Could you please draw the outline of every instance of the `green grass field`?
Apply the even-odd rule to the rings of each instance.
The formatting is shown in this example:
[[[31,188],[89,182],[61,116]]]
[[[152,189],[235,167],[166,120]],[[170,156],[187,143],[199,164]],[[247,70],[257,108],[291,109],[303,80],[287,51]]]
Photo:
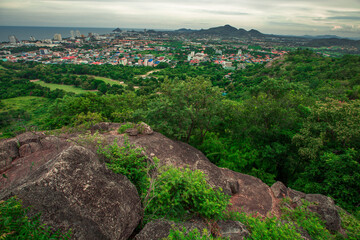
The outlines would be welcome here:
[[[52,90],[59,89],[63,90],[67,92],[72,92],[76,94],[79,94],[89,92],[89,90],[84,90],[80,88],[75,87],[71,85],[64,85],[60,84],[46,83],[42,81],[37,81],[33,83],[35,83],[40,85],[46,87],[50,88]]]
[[[48,107],[52,104],[54,100],[46,98],[30,96],[22,96],[24,97],[19,97],[7,99],[2,99],[1,102],[2,106],[0,110],[0,117],[3,121],[7,119],[3,124],[5,125],[0,125],[0,139],[2,138],[11,137],[20,131],[23,131],[30,126],[41,126],[45,122],[45,118],[48,111]],[[10,122],[7,121],[10,120]]]
[[[23,97],[19,97],[7,99],[3,99],[2,98],[1,103],[5,105],[0,109],[0,113],[1,112],[12,110],[17,110],[22,109],[26,110],[33,111],[44,105],[48,105],[53,101],[47,98],[32,96],[21,96]]]
[[[102,80],[103,81],[107,84],[113,85],[117,84],[115,85],[121,85],[126,86],[126,84],[122,83],[120,83],[120,81],[115,80],[108,78],[96,76],[91,76],[98,80]]]

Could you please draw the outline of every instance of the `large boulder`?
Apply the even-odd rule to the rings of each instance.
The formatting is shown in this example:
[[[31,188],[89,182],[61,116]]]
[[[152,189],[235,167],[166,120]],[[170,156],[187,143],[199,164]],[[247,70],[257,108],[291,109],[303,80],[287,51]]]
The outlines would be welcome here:
[[[12,161],[18,157],[19,155],[19,143],[15,139],[11,139],[11,140],[2,141],[0,144],[0,173],[4,172],[5,171],[10,167],[11,167]]]
[[[55,157],[50,159],[45,163],[19,182],[15,182],[0,192],[0,199],[5,199],[15,195],[22,199],[25,207],[31,206],[31,210],[30,214],[42,213],[41,218],[42,222],[56,229],[63,231],[72,230],[72,239],[127,239],[137,226],[142,216],[141,202],[135,187],[125,176],[115,174],[111,171],[107,169],[105,165],[99,161],[94,153],[80,146],[70,146]]]
[[[188,231],[191,231],[195,229],[198,229],[199,233],[203,231],[203,229],[207,229],[209,234],[210,234],[210,230],[209,230],[207,225],[201,220],[197,220],[186,222],[180,223],[176,223],[172,221],[163,219],[158,219],[160,220],[155,220],[148,223],[145,226],[141,231],[140,233],[135,236],[135,240],[157,240],[165,238],[169,235],[171,229],[180,229],[184,228]]]
[[[336,206],[333,200],[329,197],[319,194],[306,194],[305,200],[312,203],[308,208],[311,211],[319,214],[320,216],[325,222],[326,227],[331,231],[335,232],[336,231],[340,231],[341,227],[341,220],[340,215]]]
[[[273,193],[269,187],[259,179],[251,176],[235,172],[228,169],[220,168],[210,162],[203,153],[188,144],[167,138],[161,134],[156,132],[151,135],[146,135],[130,136],[129,141],[136,146],[144,149],[144,153],[150,158],[156,156],[160,161],[160,165],[169,165],[181,167],[186,167],[203,171],[208,177],[208,183],[216,188],[221,188],[226,194],[231,195],[232,210],[244,211],[251,214],[255,213],[265,217],[269,213],[274,215],[278,215],[278,208],[274,201]]]
[[[303,200],[307,200],[310,204],[308,207],[309,210],[318,214],[325,222],[326,228],[332,231],[341,231],[341,219],[339,214],[338,209],[333,200],[329,197],[319,194],[308,194],[288,188],[281,182],[275,182],[271,187],[272,191],[274,192],[274,196],[280,199],[287,197],[290,199],[294,206],[299,206],[303,204]],[[291,208],[293,206],[287,205]]]

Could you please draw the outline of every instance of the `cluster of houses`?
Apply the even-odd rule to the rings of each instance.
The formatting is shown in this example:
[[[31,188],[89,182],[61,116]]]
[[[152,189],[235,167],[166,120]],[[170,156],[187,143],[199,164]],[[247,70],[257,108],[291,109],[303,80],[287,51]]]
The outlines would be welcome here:
[[[74,64],[90,64],[97,65],[106,64],[130,66],[142,66],[155,67],[162,62],[171,63],[175,66],[177,61],[183,61],[187,62],[191,65],[197,65],[203,62],[211,62],[216,64],[220,64],[223,68],[231,70],[244,68],[249,64],[254,64],[267,62],[286,53],[285,51],[254,50],[248,49],[246,45],[236,46],[231,46],[239,49],[237,54],[223,54],[222,49],[227,47],[224,45],[204,45],[195,41],[184,41],[181,48],[170,47],[166,44],[169,39],[165,38],[149,38],[145,39],[142,35],[136,36],[131,35],[121,38],[117,38],[112,35],[106,36],[100,36],[95,33],[88,37],[73,37],[65,39],[57,36],[57,41],[49,42],[48,40],[32,42],[23,41],[21,46],[34,46],[39,48],[36,50],[11,54],[11,46],[4,51],[0,51],[0,59],[13,62],[24,61],[32,61],[41,62],[45,64],[59,64],[63,63]],[[207,49],[211,49],[215,50],[215,54],[210,54],[204,53]],[[198,52],[194,51],[196,48]]]

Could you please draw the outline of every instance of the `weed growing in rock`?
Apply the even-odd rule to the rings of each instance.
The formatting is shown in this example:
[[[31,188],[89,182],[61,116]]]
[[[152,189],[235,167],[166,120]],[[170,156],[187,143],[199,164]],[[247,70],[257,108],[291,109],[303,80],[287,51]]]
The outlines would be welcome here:
[[[60,232],[53,232],[50,228],[45,226],[40,223],[40,214],[30,218],[26,216],[29,208],[23,208],[21,200],[17,199],[16,197],[12,197],[5,201],[0,201],[0,239],[25,239],[32,240],[66,239],[70,239],[70,231],[65,234],[61,234]]]
[[[121,134],[125,133],[126,130],[132,128],[136,127],[135,126],[135,124],[133,123],[126,123],[122,125],[118,128],[118,133]]]
[[[146,157],[142,153],[143,150],[140,148],[135,148],[135,146],[129,143],[127,139],[125,139],[124,146],[119,146],[115,140],[113,144],[105,146],[99,145],[98,154],[102,155],[105,159],[107,167],[116,173],[125,175],[135,186],[140,194],[146,191],[148,187],[149,183],[149,179],[147,175],[150,166],[149,165]]]

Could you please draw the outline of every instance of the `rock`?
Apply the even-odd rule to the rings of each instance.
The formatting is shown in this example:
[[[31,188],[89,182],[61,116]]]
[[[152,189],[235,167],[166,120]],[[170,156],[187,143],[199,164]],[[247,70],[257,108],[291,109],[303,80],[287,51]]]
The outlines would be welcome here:
[[[329,197],[319,194],[306,194],[305,200],[315,204],[312,204],[307,208],[311,211],[319,214],[320,216],[325,222],[326,227],[331,231],[340,231],[341,227],[341,219],[336,206],[333,200]]]
[[[43,133],[39,132],[27,132],[22,134],[21,134],[16,137],[16,139],[18,139],[20,146],[27,144],[31,142],[40,142],[41,140],[42,139],[46,137],[47,136]]]
[[[11,165],[12,161],[19,156],[18,142],[16,140],[12,139],[13,140],[7,140],[5,141],[0,143],[0,173],[6,171]]]
[[[151,128],[150,126],[143,122],[142,122],[137,126],[139,130],[139,131],[141,134],[145,134],[150,135],[154,133],[154,132]]]
[[[106,122],[101,122],[99,123],[98,123],[91,127],[91,130],[94,131],[108,131],[111,124],[112,123]]]
[[[271,186],[271,190],[272,190],[276,198],[284,198],[288,196],[288,190],[287,188],[282,182],[278,181]]]
[[[93,126],[92,125],[91,131],[93,132],[97,131],[101,132],[105,132],[109,131],[114,130],[120,127],[121,124],[117,123],[105,122],[101,122],[99,123],[98,123]]]
[[[162,220],[155,220],[146,224],[139,234],[138,233],[135,237],[136,240],[157,240],[165,238],[169,235],[171,229],[180,229],[184,228],[189,231],[197,229],[201,234],[205,228],[210,235],[211,231],[208,224],[206,224],[203,220],[199,219],[193,219],[189,221],[180,223],[176,223],[172,221],[166,220],[160,219]],[[220,235],[220,236],[229,238],[231,240],[241,240],[250,235],[249,233],[243,224],[237,221],[228,220],[224,221],[221,220],[216,223],[217,228],[216,230]]]
[[[138,224],[142,215],[141,203],[136,188],[125,176],[115,174],[106,168],[104,164],[99,162],[95,154],[85,148],[77,146],[71,146],[63,151],[55,157],[50,159],[35,171],[20,182],[4,189],[0,193],[0,199],[5,199],[13,195],[15,195],[22,199],[25,207],[31,206],[31,210],[30,214],[42,213],[41,220],[46,224],[62,231],[66,231],[72,228],[72,239],[127,239],[131,234]]]
[[[125,133],[129,134],[129,136],[137,136],[139,133],[137,129],[135,128],[130,128],[126,130]]]
[[[231,240],[242,240],[250,235],[249,231],[246,229],[245,225],[238,221],[227,220],[227,221],[220,220],[217,224],[219,228],[220,232],[220,235],[223,237],[228,238]]]
[[[22,145],[19,149],[19,153],[20,157],[23,157],[28,155],[34,152],[39,151],[42,147],[39,143],[35,142],[30,142],[30,143]]]
[[[305,198],[306,196],[306,194],[302,192],[289,188],[288,189],[288,195],[293,202],[296,203],[300,203],[297,205],[301,204],[301,201],[300,200]]]
[[[208,183],[213,187],[223,189],[224,193],[232,196],[231,201],[232,205],[231,210],[237,210],[252,214],[254,213],[259,214],[265,217],[269,212],[278,216],[278,207],[274,204],[275,198],[270,188],[259,179],[251,176],[235,172],[228,169],[220,168],[210,162],[202,152],[185,143],[172,140],[158,133],[155,132],[151,135],[139,135],[129,139],[130,143],[145,150],[145,153],[148,157],[155,156],[160,160],[159,165],[170,165],[180,167],[188,167],[193,170],[197,169],[203,171],[208,177]]]
[[[161,219],[159,220],[155,220],[148,223],[145,226],[141,231],[140,233],[135,236],[135,240],[156,240],[166,238],[169,234],[171,229],[176,229],[184,227],[185,228],[189,231],[190,229],[190,231],[196,228],[201,232],[206,228],[207,230],[207,226],[203,221],[199,220],[196,220],[191,222],[177,223],[167,220]]]

